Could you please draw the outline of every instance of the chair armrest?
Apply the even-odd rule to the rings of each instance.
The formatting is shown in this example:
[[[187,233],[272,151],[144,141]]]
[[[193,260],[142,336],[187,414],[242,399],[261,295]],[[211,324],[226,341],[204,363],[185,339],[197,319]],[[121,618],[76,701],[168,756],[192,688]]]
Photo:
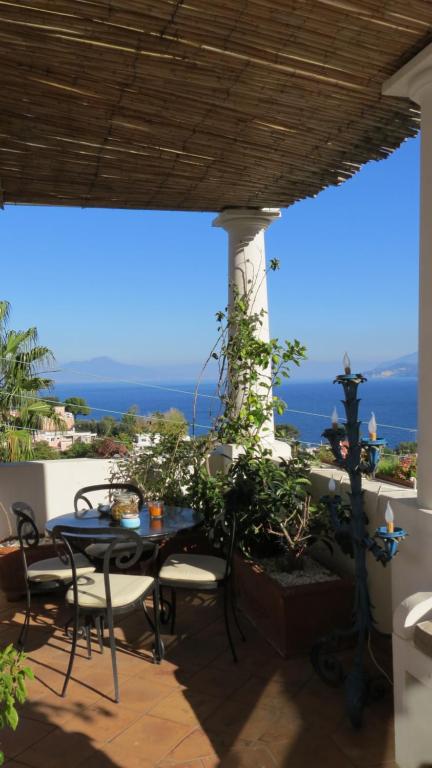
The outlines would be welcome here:
[[[394,613],[393,622],[393,630],[394,634],[405,640],[412,640],[416,624],[427,619],[432,619],[432,592],[418,592],[405,599],[397,608]]]

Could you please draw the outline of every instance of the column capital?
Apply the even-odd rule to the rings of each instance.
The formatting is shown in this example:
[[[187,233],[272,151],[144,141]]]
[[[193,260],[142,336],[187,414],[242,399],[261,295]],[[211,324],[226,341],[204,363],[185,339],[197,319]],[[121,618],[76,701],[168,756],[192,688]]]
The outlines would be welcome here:
[[[391,77],[385,81],[382,87],[382,93],[386,96],[406,97],[421,105],[424,100],[432,97],[432,42],[402,67]]]
[[[281,217],[280,209],[276,208],[227,208],[220,213],[212,222],[212,226],[222,228],[229,232],[232,230],[247,233],[252,237],[256,235],[261,231],[266,229],[275,220]]]

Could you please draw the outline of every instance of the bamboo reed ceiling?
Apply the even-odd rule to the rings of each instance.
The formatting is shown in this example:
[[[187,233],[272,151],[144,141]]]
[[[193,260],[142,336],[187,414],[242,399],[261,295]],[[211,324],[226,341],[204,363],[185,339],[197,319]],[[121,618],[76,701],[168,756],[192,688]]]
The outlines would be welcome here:
[[[429,42],[432,36],[432,3],[428,0],[27,0],[0,0],[0,192],[4,202],[151,209],[218,210],[228,206],[286,206],[352,176],[366,160],[383,158],[418,129],[418,108],[406,100],[380,96],[383,81]]]

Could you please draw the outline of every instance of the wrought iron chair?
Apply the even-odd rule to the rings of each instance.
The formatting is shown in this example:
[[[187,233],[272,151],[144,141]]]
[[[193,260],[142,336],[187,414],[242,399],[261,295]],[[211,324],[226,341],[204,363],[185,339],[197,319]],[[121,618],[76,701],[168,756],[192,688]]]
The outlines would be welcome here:
[[[17,519],[17,532],[22,558],[26,591],[26,612],[24,622],[18,640],[18,646],[23,649],[27,635],[30,620],[31,608],[31,596],[37,585],[40,592],[43,587],[47,588],[48,583],[53,583],[54,587],[64,586],[71,582],[73,577],[72,568],[58,557],[54,557],[41,560],[32,564],[28,564],[26,551],[38,548],[40,537],[34,518],[34,512],[30,505],[24,502],[14,502],[11,508]],[[83,553],[73,553],[73,559],[75,571],[80,576],[93,573],[95,568]]]
[[[238,661],[231,631],[229,614],[230,608],[236,625],[242,640],[246,641],[238,619],[233,582],[233,560],[236,532],[236,516],[235,511],[227,507],[216,522],[216,526],[221,528],[222,539],[225,543],[225,557],[201,554],[173,554],[166,559],[159,572],[159,582],[161,587],[171,587],[171,634],[174,634],[176,615],[176,590],[181,588],[191,590],[206,591],[216,590],[221,587],[224,591],[224,616],[227,635],[234,662]]]
[[[87,486],[78,490],[74,497],[74,509],[76,517],[84,517],[88,510],[93,509],[94,505],[88,497],[89,494],[101,491],[108,491],[108,496],[117,491],[127,491],[137,496],[140,510],[144,505],[144,497],[140,489],[135,485],[128,483],[108,483],[102,484]],[[106,551],[106,545],[99,542],[92,542],[85,547],[85,552],[88,557],[96,559],[103,559]],[[117,554],[121,551],[131,551],[131,543],[119,542],[118,547],[113,551],[113,555]],[[143,545],[143,553],[154,553],[154,544],[146,541]],[[86,505],[82,508],[82,501]]]
[[[142,508],[144,505],[144,498],[140,489],[135,485],[128,483],[108,483],[104,484],[92,485],[83,487],[76,492],[74,499],[74,508],[76,517],[84,516],[86,511],[93,508],[93,504],[86,495],[91,493],[105,490],[110,494],[114,491],[118,491],[123,490],[135,494],[138,498],[139,507]],[[83,508],[79,509],[80,502],[84,502],[87,506]]]
[[[84,625],[89,657],[91,657],[90,628],[94,625],[97,630],[101,653],[103,650],[103,627],[108,626],[114,684],[115,702],[119,702],[119,690],[114,629],[114,620],[117,616],[129,613],[138,608],[142,609],[155,635],[155,642],[153,653],[155,663],[160,663],[164,653],[160,632],[158,579],[151,576],[142,574],[110,573],[110,564],[114,563],[116,569],[124,570],[133,567],[140,559],[144,547],[140,538],[133,530],[118,528],[97,529],[56,526],[53,531],[53,538],[57,546],[60,557],[72,570],[73,575],[72,584],[66,594],[66,600],[73,608],[72,640],[70,657],[62,693],[65,697],[72,671],[80,628]],[[91,538],[105,545],[102,574],[95,572],[84,577],[80,576],[74,564],[74,556],[71,543]],[[153,597],[154,621],[150,617],[144,600],[150,593]],[[120,551],[115,548],[119,545],[129,544],[129,549]]]

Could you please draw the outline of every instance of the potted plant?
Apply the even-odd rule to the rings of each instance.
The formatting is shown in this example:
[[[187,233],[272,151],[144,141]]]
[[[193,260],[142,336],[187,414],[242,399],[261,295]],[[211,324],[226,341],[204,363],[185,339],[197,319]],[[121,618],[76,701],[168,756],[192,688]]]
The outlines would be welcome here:
[[[330,526],[327,511],[322,505],[312,504],[310,496],[309,458],[301,453],[288,462],[275,463],[264,451],[259,454],[241,454],[232,464],[227,474],[211,477],[202,469],[193,486],[192,504],[204,513],[209,540],[215,542],[213,526],[228,494],[230,503],[237,511],[237,549],[234,559],[234,576],[236,593],[242,609],[251,621],[283,656],[290,656],[309,649],[318,635],[327,633],[334,625],[350,625],[352,605],[352,581],[341,578],[325,569],[310,556],[310,546],[321,540],[331,547]]]
[[[215,424],[215,434],[220,444],[233,444],[239,449],[227,472],[211,478],[205,465],[199,467],[190,484],[190,504],[204,515],[210,539],[214,539],[213,526],[229,493],[231,507],[237,510],[237,550],[234,563],[236,589],[244,611],[283,655],[289,655],[309,648],[320,633],[324,633],[336,624],[351,621],[352,584],[332,574],[325,573],[307,556],[311,545],[318,540],[329,541],[329,523],[326,510],[311,503],[308,459],[299,452],[289,461],[276,462],[263,437],[276,412],[281,415],[287,406],[273,391],[290,375],[290,364],[298,366],[305,355],[305,349],[298,340],[280,342],[275,338],[266,339],[261,332],[266,313],[254,311],[256,291],[260,288],[251,278],[242,293],[233,285],[229,311],[218,312],[218,341],[209,356],[219,362],[219,393],[223,409]],[[270,271],[278,270],[278,260],[271,260]]]
[[[379,463],[376,478],[380,479],[406,487],[411,488],[415,487],[417,470],[417,458],[416,454],[401,456],[393,454],[383,456]]]
[[[25,665],[25,654],[16,650],[11,643],[7,647],[0,651],[0,729],[7,727],[16,730],[19,720],[16,704],[23,704],[27,698],[26,679],[34,680],[34,675],[30,667]],[[0,765],[4,764],[5,756],[0,749]]]

